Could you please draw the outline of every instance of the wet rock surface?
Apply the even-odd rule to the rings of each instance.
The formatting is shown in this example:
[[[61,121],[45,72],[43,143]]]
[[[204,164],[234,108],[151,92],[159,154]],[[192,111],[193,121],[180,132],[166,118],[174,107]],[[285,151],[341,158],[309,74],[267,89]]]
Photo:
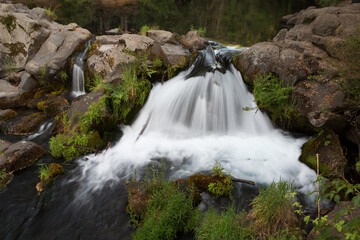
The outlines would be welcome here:
[[[23,169],[32,165],[44,155],[46,151],[42,147],[37,144],[33,142],[27,141],[20,141],[6,148],[2,155],[0,157],[0,169],[5,168],[7,172],[11,172],[16,171]]]

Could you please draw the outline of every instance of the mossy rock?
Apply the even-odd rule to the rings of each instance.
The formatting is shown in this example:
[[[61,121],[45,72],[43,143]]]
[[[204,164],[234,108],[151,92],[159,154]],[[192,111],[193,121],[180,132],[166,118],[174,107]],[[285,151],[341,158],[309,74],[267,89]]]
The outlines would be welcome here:
[[[132,212],[137,215],[140,216],[145,212],[147,203],[148,203],[149,199],[149,192],[145,190],[146,188],[145,184],[146,185],[148,183],[136,181],[131,181],[125,186],[129,196],[128,199],[128,204],[126,208],[127,212]]]
[[[44,114],[40,112],[36,112],[21,118],[22,119],[17,120],[12,126],[8,128],[9,132],[10,133],[16,135],[26,135],[34,133],[47,118],[48,117]]]
[[[14,110],[10,109],[5,109],[7,110],[0,110],[0,121],[6,121],[15,117],[17,114]]]
[[[5,173],[1,175],[0,178],[0,190],[6,187],[6,185],[10,183],[13,177],[13,174],[11,173]]]
[[[316,171],[317,169],[317,158],[316,154],[319,154],[319,167],[320,172],[324,177],[332,179],[335,178],[340,178],[344,177],[347,162],[344,156],[342,148],[340,143],[339,138],[335,132],[330,129],[323,131],[317,136],[312,138],[302,146],[302,153],[298,160],[304,163],[308,166]]]
[[[4,16],[0,18],[0,23],[2,23],[6,27],[8,32],[9,32],[10,35],[12,32],[16,27],[16,17],[12,15],[9,14],[9,15]]]
[[[45,188],[46,187],[50,185],[55,179],[63,174],[64,174],[64,172],[63,167],[59,164],[55,163],[51,163],[50,166],[50,171],[49,176],[44,179],[41,180],[36,186],[36,188],[39,193],[43,191]]]

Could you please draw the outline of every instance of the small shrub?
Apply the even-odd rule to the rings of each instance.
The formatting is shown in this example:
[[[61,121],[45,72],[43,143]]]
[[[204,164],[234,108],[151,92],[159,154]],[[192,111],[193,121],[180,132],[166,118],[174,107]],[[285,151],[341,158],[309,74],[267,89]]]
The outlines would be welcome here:
[[[68,75],[65,71],[61,71],[60,73],[60,77],[61,79],[64,83],[67,82],[68,78]]]
[[[289,229],[290,231],[294,230],[298,227],[299,223],[298,219],[295,213],[292,205],[292,201],[294,196],[294,191],[291,183],[284,181],[280,180],[279,182],[273,182],[265,189],[260,189],[260,194],[256,197],[254,199],[252,203],[253,207],[249,214],[254,220],[254,224],[258,235],[268,237],[273,236],[282,230]]]
[[[283,85],[274,74],[270,73],[258,78],[254,81],[254,94],[255,100],[259,108],[264,110],[270,113],[272,120],[279,123],[284,127],[290,123],[290,120],[293,113],[296,112],[296,105],[294,99],[291,98],[291,91],[295,88],[291,87],[283,87]]]
[[[41,181],[45,182],[49,181],[51,174],[51,169],[50,165],[46,165],[42,164],[42,166],[41,164],[38,171],[39,173],[39,177]]]
[[[57,16],[55,13],[55,10],[51,9],[51,7],[47,8],[45,8],[45,13],[49,18],[52,22],[53,21],[57,20],[58,17]]]
[[[142,35],[146,35],[146,32],[150,30],[150,27],[147,25],[145,25],[141,27],[140,31]]]
[[[229,173],[225,176],[224,171],[223,173],[224,168],[221,167],[221,163],[215,161],[213,168],[213,177],[217,181],[209,183],[208,187],[208,191],[213,194],[217,197],[224,196],[229,196],[231,199],[232,197],[231,193],[234,187],[231,177],[230,173]]]
[[[206,33],[206,28],[199,27],[198,29],[194,28],[193,24],[192,26],[191,24],[190,30],[193,31],[198,31],[202,37],[205,37]]]
[[[253,235],[251,226],[247,226],[241,222],[245,218],[244,213],[240,214],[236,214],[234,207],[229,207],[226,212],[219,214],[215,209],[210,209],[205,215],[201,221],[200,225],[196,228],[195,233],[195,238],[198,240],[232,240],[253,239],[257,239]]]
[[[180,190],[177,184],[172,182],[168,182],[163,179],[164,175],[164,162],[161,174],[153,167],[152,172],[153,174],[151,179],[147,177],[146,182],[138,183],[144,188],[136,191],[132,189],[128,189],[129,193],[129,204],[128,211],[130,214],[130,221],[137,227],[136,231],[133,235],[133,240],[148,239],[150,240],[155,239],[175,239],[178,233],[187,233],[194,230],[198,221],[199,216],[199,212],[197,208],[194,208],[193,203],[192,191],[189,192]],[[145,196],[144,196],[146,204],[145,210],[140,213],[140,215],[133,210],[131,206],[135,206],[130,202],[134,199],[138,200],[141,191],[145,192]],[[136,194],[136,196],[131,196],[131,194]]]

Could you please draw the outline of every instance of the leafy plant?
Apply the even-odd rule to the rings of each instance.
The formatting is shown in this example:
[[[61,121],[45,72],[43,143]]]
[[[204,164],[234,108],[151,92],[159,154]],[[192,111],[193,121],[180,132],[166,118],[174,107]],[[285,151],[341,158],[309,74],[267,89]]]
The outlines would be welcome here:
[[[0,180],[4,179],[6,175],[6,169],[4,168],[3,167],[0,171]]]
[[[270,113],[272,120],[279,123],[284,127],[290,122],[291,116],[296,110],[296,105],[295,101],[291,96],[291,91],[295,88],[291,87],[283,87],[283,84],[274,74],[270,73],[258,78],[254,81],[254,94],[255,100],[259,108],[264,110]]]
[[[50,165],[41,164],[38,171],[40,180],[45,182],[48,181],[51,175],[51,169]]]
[[[192,231],[195,227],[199,217],[199,210],[193,206],[192,192],[187,193],[179,189],[179,185],[164,180],[164,164],[163,166],[161,175],[156,169],[152,168],[153,176],[142,183],[135,182],[142,185],[146,189],[137,189],[135,192],[134,189],[128,189],[129,193],[129,206],[128,211],[130,214],[130,220],[137,229],[133,235],[133,239],[174,239],[179,232],[186,233]],[[131,201],[138,196],[132,196],[132,194],[137,194],[140,190],[146,192],[146,207],[144,213],[136,213],[132,207]]]
[[[226,239],[233,240],[252,239],[256,239],[252,231],[253,231],[251,224],[247,225],[240,220],[245,217],[245,213],[236,214],[234,207],[229,207],[226,212],[218,213],[215,209],[210,209],[201,220],[200,224],[195,230],[195,238],[198,240],[222,240]]]
[[[58,19],[58,18],[55,12],[55,9],[51,9],[51,7],[45,7],[45,13],[49,18],[51,21],[54,21]]]
[[[140,31],[142,35],[146,35],[146,32],[150,30],[150,27],[147,25],[145,25],[141,27]]]
[[[66,82],[68,79],[68,75],[65,71],[61,71],[60,73],[60,77],[63,82]]]
[[[329,220],[327,215],[316,219],[312,221],[315,225],[314,230],[314,234],[318,233],[320,235],[316,239],[329,239],[329,237],[333,235],[334,230],[343,238],[352,240],[360,238],[360,216],[356,216],[351,219],[346,216],[351,214],[355,209],[360,207],[360,184],[351,184],[345,180],[337,179],[330,181],[327,178],[320,177],[316,180],[321,182],[321,199],[328,199],[333,201],[339,206],[342,197],[351,197],[351,204],[345,207],[339,211],[334,219]],[[308,223],[311,219],[307,216],[304,220]],[[317,196],[315,200],[317,201],[320,196]]]
[[[249,214],[254,220],[254,224],[257,231],[258,235],[268,237],[273,236],[282,230],[288,229],[294,232],[298,226],[299,222],[293,208],[292,203],[295,195],[294,190],[291,183],[284,181],[280,180],[279,182],[273,182],[265,189],[260,189],[260,194],[256,197],[254,199],[252,203],[253,207]]]
[[[193,31],[198,31],[202,37],[205,37],[206,33],[206,28],[199,27],[198,29],[194,28],[193,24],[192,26],[191,24],[190,30]]]
[[[208,191],[213,194],[217,197],[224,196],[229,196],[231,199],[232,197],[231,193],[234,187],[231,177],[230,173],[229,173],[225,176],[224,171],[223,173],[224,168],[221,167],[221,163],[215,161],[213,168],[213,176],[215,177],[217,181],[213,182],[208,185]]]

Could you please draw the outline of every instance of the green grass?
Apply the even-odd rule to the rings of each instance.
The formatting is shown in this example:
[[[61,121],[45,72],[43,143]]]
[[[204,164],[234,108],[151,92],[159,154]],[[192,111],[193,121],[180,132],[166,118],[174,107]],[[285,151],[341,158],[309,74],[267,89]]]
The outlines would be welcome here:
[[[201,221],[200,225],[196,228],[195,233],[195,239],[200,240],[233,240],[252,239],[256,239],[253,234],[251,226],[241,222],[245,217],[245,213],[237,214],[235,211],[234,207],[229,207],[226,212],[218,213],[215,209],[210,209],[205,215]]]
[[[267,237],[274,236],[279,231],[287,229],[294,230],[298,227],[299,222],[293,208],[292,203],[295,194],[291,183],[284,181],[280,180],[279,182],[273,182],[265,189],[260,189],[260,194],[256,197],[254,199],[252,203],[253,207],[249,214],[254,220],[254,224],[258,235]]]
[[[40,180],[45,182],[49,180],[51,175],[51,169],[50,165],[45,165],[43,164],[39,166],[39,170],[38,171]]]
[[[192,26],[191,24],[190,30],[193,31],[198,31],[202,37],[205,37],[206,33],[206,28],[199,27],[198,29],[194,28],[193,24]]]
[[[8,32],[11,34],[11,33],[16,27],[16,20],[15,16],[9,14],[9,15],[4,16],[0,18],[0,23],[1,23],[6,26]]]
[[[153,171],[153,180],[146,182],[145,187],[148,194],[147,197],[148,201],[147,202],[145,211],[140,216],[134,213],[130,206],[128,210],[130,214],[131,220],[137,228],[132,237],[134,240],[153,239],[175,239],[179,233],[188,233],[194,230],[199,217],[199,212],[198,208],[194,208],[193,205],[192,194],[187,193],[179,189],[178,185],[177,185],[172,182],[160,181],[157,173]],[[130,190],[129,194],[135,193]],[[130,196],[129,199],[133,199]]]

